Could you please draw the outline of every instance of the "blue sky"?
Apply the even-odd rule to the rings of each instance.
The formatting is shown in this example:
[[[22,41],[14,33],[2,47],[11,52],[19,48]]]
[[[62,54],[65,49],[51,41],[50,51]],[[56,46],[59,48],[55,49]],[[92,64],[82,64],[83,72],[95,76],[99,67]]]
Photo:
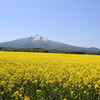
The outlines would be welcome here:
[[[34,35],[40,35],[46,38],[64,43],[65,43],[77,46],[90,47],[96,47],[100,48],[100,4],[100,0],[0,0],[0,42],[2,42],[16,39],[20,38],[27,37]]]

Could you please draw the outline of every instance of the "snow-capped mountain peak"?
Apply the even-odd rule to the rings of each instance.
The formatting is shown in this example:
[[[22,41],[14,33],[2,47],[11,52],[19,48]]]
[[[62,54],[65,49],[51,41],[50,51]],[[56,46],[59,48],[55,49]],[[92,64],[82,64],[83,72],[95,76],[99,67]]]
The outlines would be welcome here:
[[[45,41],[49,40],[42,37],[40,35],[36,35],[34,36],[28,37],[34,40],[35,41],[40,41],[38,40]]]

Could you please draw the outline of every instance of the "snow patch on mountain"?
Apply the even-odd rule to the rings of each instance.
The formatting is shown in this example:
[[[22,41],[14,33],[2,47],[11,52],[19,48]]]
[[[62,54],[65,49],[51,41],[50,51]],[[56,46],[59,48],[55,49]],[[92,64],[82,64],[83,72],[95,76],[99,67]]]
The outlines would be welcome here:
[[[34,40],[35,41],[47,41],[49,40],[38,35],[33,36],[29,37],[29,38]]]

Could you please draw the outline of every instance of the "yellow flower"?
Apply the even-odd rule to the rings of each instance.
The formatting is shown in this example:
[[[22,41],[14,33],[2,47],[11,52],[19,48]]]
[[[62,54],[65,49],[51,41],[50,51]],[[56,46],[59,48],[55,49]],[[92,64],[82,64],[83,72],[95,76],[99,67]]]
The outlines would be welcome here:
[[[87,95],[88,95],[88,92],[86,91],[82,92]]]
[[[72,91],[70,93],[72,97],[74,95],[74,91]]]
[[[35,80],[31,83],[37,83],[38,81],[39,80]]]
[[[5,94],[4,93],[4,91],[0,92],[1,95]]]
[[[66,100],[68,99],[64,99],[62,100]]]
[[[36,93],[39,94],[41,93],[41,90],[36,90]]]
[[[89,85],[87,86],[90,88],[93,86]]]
[[[5,81],[1,81],[0,86],[4,86],[2,87],[6,86],[6,82]]]
[[[54,92],[58,91],[58,88],[56,88],[55,90],[54,88]]]
[[[25,96],[24,99],[25,100],[31,100],[29,97]]]
[[[23,91],[25,89],[22,87],[21,86],[20,91]]]

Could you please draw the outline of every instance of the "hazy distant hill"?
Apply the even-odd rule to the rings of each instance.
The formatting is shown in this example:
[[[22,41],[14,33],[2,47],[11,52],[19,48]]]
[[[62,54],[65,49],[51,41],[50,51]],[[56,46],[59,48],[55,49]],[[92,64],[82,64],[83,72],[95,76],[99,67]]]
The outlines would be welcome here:
[[[1,48],[2,47],[15,48],[44,48],[53,50],[57,50],[70,51],[76,51],[87,52],[91,52],[96,53],[94,52],[98,53],[100,50],[100,49],[93,47],[89,48],[81,47],[73,46],[66,44],[54,41],[47,39],[44,38],[38,35],[34,35],[36,36],[32,36],[27,38],[23,38],[12,41],[0,43]]]

